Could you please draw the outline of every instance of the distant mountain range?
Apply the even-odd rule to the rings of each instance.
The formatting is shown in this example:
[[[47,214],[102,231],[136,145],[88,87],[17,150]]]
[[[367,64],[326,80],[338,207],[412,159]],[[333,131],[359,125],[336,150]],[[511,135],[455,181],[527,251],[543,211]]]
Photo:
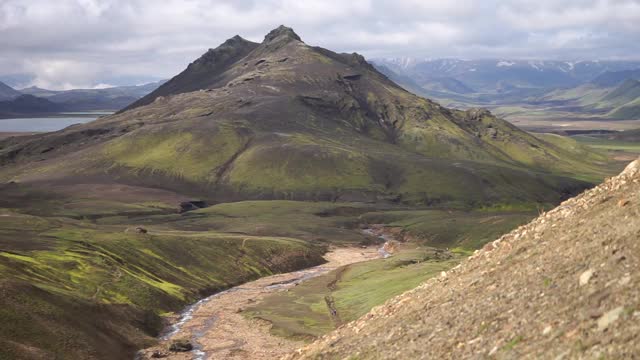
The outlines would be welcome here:
[[[136,101],[154,90],[166,81],[161,81],[138,86],[123,86],[101,89],[77,89],[60,91],[31,87],[17,91],[0,81],[0,116],[11,116],[23,114],[30,114],[66,111],[117,110],[121,109]]]
[[[455,59],[421,60],[409,58],[373,59],[376,68],[408,90],[420,95],[434,99],[446,105],[462,109],[479,106],[495,108],[501,106],[526,106],[526,108],[512,114],[521,115],[534,112],[533,106],[545,106],[534,111],[553,111],[555,117],[559,111],[576,116],[594,116],[606,119],[640,119],[640,93],[637,88],[640,77],[640,61],[582,61],[578,62],[558,61],[492,60],[459,60]]]
[[[640,61],[579,61],[575,62],[565,61],[496,60],[468,60],[450,59],[420,60],[412,58],[388,58],[371,60],[377,65],[383,65],[392,71],[402,75],[410,76],[416,83],[429,89],[433,82],[442,83],[443,79],[455,80],[455,87],[446,87],[446,91],[459,93],[456,89],[462,84],[467,88],[473,89],[477,92],[507,92],[516,88],[546,89],[550,88],[575,86],[590,81],[607,72],[613,72],[640,69]]]
[[[630,78],[617,82],[611,80],[619,78],[616,72],[604,74],[604,77],[596,79],[592,82],[572,88],[555,90],[533,99],[529,99],[530,103],[563,109],[574,112],[579,112],[593,114],[612,119],[640,119],[640,81]],[[599,85],[606,84],[606,86]]]
[[[63,105],[54,103],[46,99],[37,97],[32,95],[24,94],[26,95],[21,95],[11,100],[0,101],[0,116],[7,116],[27,114],[38,114],[51,113],[65,111],[65,107]]]

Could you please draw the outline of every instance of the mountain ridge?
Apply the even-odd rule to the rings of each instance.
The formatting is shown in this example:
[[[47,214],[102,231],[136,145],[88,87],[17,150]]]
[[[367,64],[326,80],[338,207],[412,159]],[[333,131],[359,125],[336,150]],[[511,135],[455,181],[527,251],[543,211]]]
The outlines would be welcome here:
[[[2,82],[0,82],[0,101],[3,101],[12,100],[17,97],[21,95],[21,93],[6,84]]]

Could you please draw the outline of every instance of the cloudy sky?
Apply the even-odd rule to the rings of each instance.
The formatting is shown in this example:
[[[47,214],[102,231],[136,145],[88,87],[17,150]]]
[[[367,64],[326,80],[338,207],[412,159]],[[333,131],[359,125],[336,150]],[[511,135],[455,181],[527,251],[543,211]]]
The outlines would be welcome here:
[[[259,42],[269,30],[281,24],[292,26],[305,42],[343,52],[359,52],[370,58],[410,56],[414,57],[509,58],[580,60],[601,59],[640,59],[640,0],[389,0],[128,0],[0,0],[0,78],[16,83],[52,88],[91,87],[145,82],[173,76],[207,49],[236,34]]]

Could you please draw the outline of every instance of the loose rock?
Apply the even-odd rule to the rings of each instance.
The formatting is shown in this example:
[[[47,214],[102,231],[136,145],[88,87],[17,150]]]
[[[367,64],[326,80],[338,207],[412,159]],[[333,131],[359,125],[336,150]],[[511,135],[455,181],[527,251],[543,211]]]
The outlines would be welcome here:
[[[192,350],[193,350],[193,346],[189,340],[185,339],[177,339],[179,340],[174,340],[171,344],[169,348],[170,351],[175,352],[188,352]]]
[[[583,286],[587,284],[593,275],[594,274],[594,270],[592,269],[588,269],[580,275],[579,282],[580,286]]]
[[[609,325],[617,320],[618,320],[624,309],[621,305],[609,311],[601,316],[598,320],[598,329],[601,331],[606,329]]]

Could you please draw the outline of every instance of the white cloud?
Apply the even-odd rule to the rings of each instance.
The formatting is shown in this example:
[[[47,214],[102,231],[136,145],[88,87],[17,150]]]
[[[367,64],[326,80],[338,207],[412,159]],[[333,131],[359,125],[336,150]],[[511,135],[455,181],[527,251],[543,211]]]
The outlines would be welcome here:
[[[640,58],[640,46],[637,40],[640,28],[640,0],[463,0],[455,1],[429,0],[306,0],[159,0],[0,0],[0,75],[27,71],[35,75],[34,83],[49,87],[96,86],[101,83],[140,82],[144,79],[168,77],[178,72],[208,48],[214,47],[235,34],[260,42],[266,32],[281,24],[291,25],[307,43],[345,52],[358,51],[369,57],[378,56],[530,58],[534,55],[540,58]]]

